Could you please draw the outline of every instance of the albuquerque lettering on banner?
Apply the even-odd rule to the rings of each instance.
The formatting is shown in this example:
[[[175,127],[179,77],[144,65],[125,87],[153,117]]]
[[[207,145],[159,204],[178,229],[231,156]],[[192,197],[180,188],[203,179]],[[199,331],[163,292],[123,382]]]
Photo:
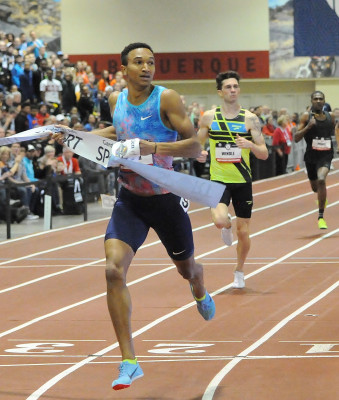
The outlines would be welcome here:
[[[259,78],[269,78],[269,51],[239,51],[237,52],[205,52],[183,53],[156,53],[156,71],[155,80],[181,80],[204,79],[215,79],[216,74],[222,71],[229,70],[233,70],[238,71],[242,78],[252,79]],[[87,61],[91,66],[94,73],[99,77],[102,70],[106,69],[113,74],[120,69],[120,54],[97,54],[95,55],[69,55],[70,62],[75,62],[79,60]]]

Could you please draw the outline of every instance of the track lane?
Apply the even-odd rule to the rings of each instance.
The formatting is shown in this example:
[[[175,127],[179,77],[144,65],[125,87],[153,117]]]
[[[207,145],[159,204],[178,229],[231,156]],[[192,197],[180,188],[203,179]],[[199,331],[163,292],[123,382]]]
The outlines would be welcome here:
[[[206,229],[205,232],[209,232],[208,238],[209,237],[210,242],[220,243],[220,239],[218,235],[218,233],[216,229],[212,227],[212,231],[211,229]],[[173,280],[177,284],[173,286],[172,284],[168,291],[170,292],[172,296],[176,291],[176,285],[179,285],[178,284],[178,278],[175,271],[173,271],[173,275],[172,277],[172,272],[169,272],[172,281]],[[180,322],[179,326],[183,324],[187,320],[187,316],[186,313],[189,312],[193,316],[192,318],[196,319],[196,312],[195,310],[191,308],[191,310],[188,310],[182,313],[183,317],[183,319],[182,320],[180,316]],[[222,253],[222,258],[225,258],[225,256],[233,254],[234,256],[234,246],[230,247],[232,248],[227,249],[226,250],[224,246],[221,246],[220,252]],[[180,297],[176,303],[181,304],[187,299],[191,299],[189,297],[189,292],[188,294],[184,287],[181,290],[186,292],[183,296],[183,300],[180,295]],[[195,233],[196,241],[198,240],[197,245],[197,249],[199,246],[199,251],[200,249],[200,232],[204,232],[204,231],[205,230],[197,230]],[[170,280],[167,272],[165,276],[161,277],[162,282],[161,287],[166,287],[166,282]],[[210,269],[208,266],[206,269],[206,273],[207,277],[206,280],[209,284],[210,282]],[[166,295],[163,302],[165,306],[165,304],[171,304],[171,298],[167,298]],[[219,282],[220,281],[220,277],[224,276],[224,272],[220,271],[218,271]],[[83,373],[79,371],[73,375],[80,377],[83,376]],[[151,315],[153,314],[153,310],[148,309],[146,313],[148,318],[148,314]],[[154,375],[153,374],[153,366],[148,372],[147,377],[150,374]],[[108,375],[110,375],[109,380],[110,382],[112,373],[112,369],[110,369]],[[143,292],[142,288],[140,286],[140,291],[139,296],[142,296]],[[104,325],[110,329],[110,335],[108,336],[111,336],[111,328],[109,327],[109,323]],[[58,387],[63,386],[64,382],[60,382],[57,386]],[[56,392],[60,394],[63,391],[59,392],[60,389],[56,388],[55,388]],[[253,227],[257,227],[257,223],[258,221],[256,219],[255,224],[256,225],[252,224]],[[106,368],[104,363],[101,368],[99,366],[100,370]],[[100,304],[99,302],[100,307],[105,305],[100,300]],[[194,214],[192,214],[193,223],[195,223],[195,217],[193,217]],[[111,392],[107,390],[107,397],[109,394],[112,396]],[[138,385],[142,384],[142,381],[135,383]],[[308,218],[310,219],[306,222],[314,220],[314,218]],[[256,246],[257,246],[257,243],[254,243],[252,249]],[[155,285],[149,281],[149,285],[151,286]],[[198,318],[198,323],[200,327],[201,323],[201,322]],[[177,304],[172,304],[173,308],[177,306]],[[169,364],[167,362],[166,362],[161,363],[165,365]],[[155,293],[158,297],[159,298],[160,293]],[[93,367],[89,366],[88,367],[93,371]],[[159,376],[163,376],[163,374],[159,372]],[[207,212],[207,217],[209,217],[209,212]],[[239,299],[239,296],[234,296],[234,297]],[[265,235],[261,236],[264,240]],[[167,257],[164,254],[162,258],[163,258]],[[312,214],[312,210],[310,210],[310,215]],[[67,382],[69,378],[68,378],[64,380]],[[269,221],[264,221],[266,222],[266,226]],[[229,268],[229,272],[231,272],[231,268]],[[85,312],[80,314],[82,314],[82,315],[86,314]],[[87,366],[83,368],[87,370]],[[201,213],[196,213],[197,216]],[[250,272],[250,265],[248,269]],[[77,313],[72,314],[76,316]],[[95,397],[88,397],[91,398],[97,398]],[[311,204],[312,207],[315,204]],[[133,298],[135,294],[135,293],[133,293]],[[251,297],[251,293],[247,293],[250,295]],[[93,316],[93,313],[89,314]],[[168,323],[169,319],[166,323],[167,325]],[[87,391],[86,389],[86,393],[90,393]],[[126,396],[128,396],[128,393],[126,393]],[[101,398],[106,398],[104,397],[98,397]],[[231,274],[229,276],[231,279]],[[254,240],[258,240],[256,239],[251,239]],[[138,292],[136,291],[137,296]],[[256,202],[257,204],[257,200],[256,198]],[[93,307],[91,308],[95,308],[97,307]],[[172,397],[168,397],[166,398],[170,398]],[[186,397],[184,398],[188,398],[190,397]],[[211,275],[212,277],[214,274]],[[100,309],[99,306],[98,309]],[[184,316],[185,314],[186,318]],[[327,210],[326,213],[328,212]],[[258,237],[259,239],[259,234]],[[252,255],[252,250],[251,253]],[[213,271],[214,273],[214,268]],[[200,333],[202,332],[197,332]],[[176,363],[171,363],[174,364]],[[165,386],[165,381],[164,384]],[[129,391],[124,391],[127,392]],[[158,397],[161,398],[163,397]]]

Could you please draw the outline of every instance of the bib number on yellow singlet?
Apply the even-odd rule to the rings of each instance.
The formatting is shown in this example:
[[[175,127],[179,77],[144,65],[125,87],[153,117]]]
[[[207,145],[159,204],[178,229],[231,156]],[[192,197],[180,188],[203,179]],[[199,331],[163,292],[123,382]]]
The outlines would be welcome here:
[[[237,163],[241,162],[241,149],[234,144],[232,143],[218,143],[215,148],[215,155],[216,161],[217,161],[221,163]]]

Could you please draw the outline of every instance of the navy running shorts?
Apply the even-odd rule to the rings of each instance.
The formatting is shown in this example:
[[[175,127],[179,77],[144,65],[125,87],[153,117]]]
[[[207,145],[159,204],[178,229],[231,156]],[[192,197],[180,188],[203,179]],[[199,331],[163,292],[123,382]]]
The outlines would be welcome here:
[[[230,201],[232,200],[232,204],[234,209],[235,215],[240,218],[251,218],[253,203],[252,186],[252,182],[240,183],[231,183],[217,182],[227,186],[226,187],[225,190],[220,201],[228,206],[230,205]]]
[[[118,198],[113,209],[112,215],[107,227],[105,239],[118,239],[126,243],[136,252],[146,239],[149,229],[153,228],[166,249],[169,256],[175,260],[187,260],[194,252],[193,234],[190,220],[187,213],[189,205],[189,201],[171,193],[145,197],[134,194],[122,187],[120,190]]]

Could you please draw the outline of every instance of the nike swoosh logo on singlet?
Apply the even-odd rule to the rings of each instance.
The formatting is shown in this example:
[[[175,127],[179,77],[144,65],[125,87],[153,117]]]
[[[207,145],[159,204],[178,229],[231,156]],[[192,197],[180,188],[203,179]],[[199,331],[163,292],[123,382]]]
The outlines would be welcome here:
[[[153,115],[150,115],[146,117],[141,117],[141,120],[145,120],[151,117]]]

